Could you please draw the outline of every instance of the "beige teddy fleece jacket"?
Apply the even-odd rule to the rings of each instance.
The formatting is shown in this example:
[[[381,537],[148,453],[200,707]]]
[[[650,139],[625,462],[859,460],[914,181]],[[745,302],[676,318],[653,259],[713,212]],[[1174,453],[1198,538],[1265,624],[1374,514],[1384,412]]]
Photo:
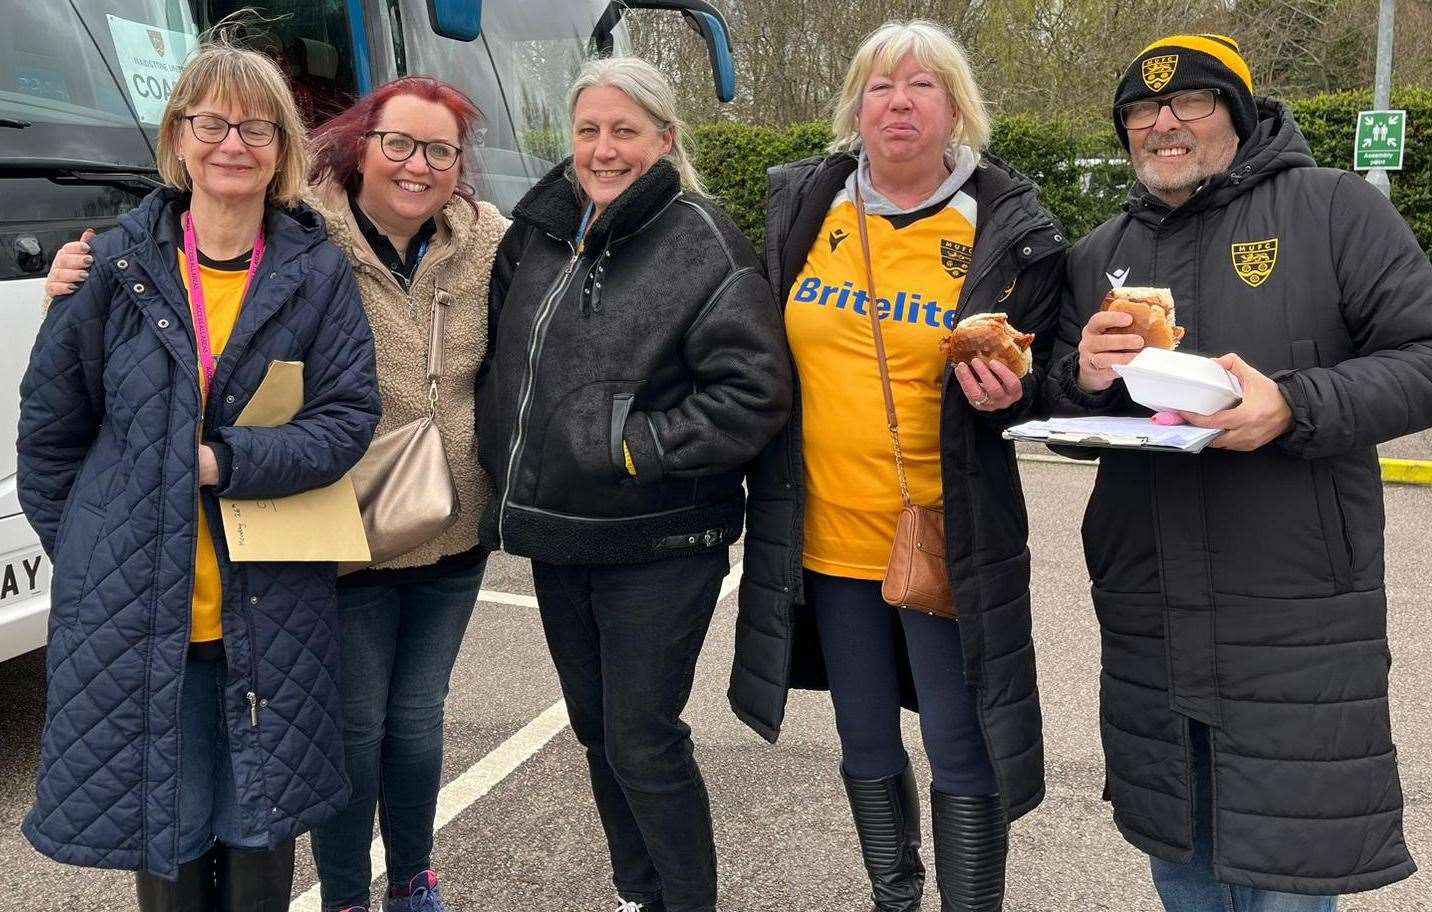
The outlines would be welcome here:
[[[438,423],[460,502],[459,519],[439,537],[375,569],[413,568],[429,565],[444,557],[468,551],[478,544],[478,520],[492,492],[490,481],[478,465],[475,436],[474,376],[488,345],[487,313],[489,278],[497,246],[509,223],[492,204],[453,198],[436,216],[437,230],[407,292],[385,268],[362,235],[342,187],[329,183],[314,188],[306,201],[327,219],[329,238],[349,255],[375,340],[382,413],[375,437],[427,414],[427,357],[434,295],[441,289],[452,297],[447,317],[445,372],[439,383]]]

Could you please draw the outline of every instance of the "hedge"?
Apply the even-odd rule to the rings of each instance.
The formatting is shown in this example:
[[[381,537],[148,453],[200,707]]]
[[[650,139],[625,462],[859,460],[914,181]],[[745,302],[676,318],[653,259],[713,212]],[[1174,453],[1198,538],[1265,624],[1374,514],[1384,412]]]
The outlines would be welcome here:
[[[996,118],[991,151],[1038,182],[1042,198],[1074,238],[1080,237],[1117,212],[1134,177],[1111,126],[1092,128],[1061,120],[1020,115]],[[831,135],[826,124],[799,124],[783,129],[721,123],[697,126],[693,131],[694,156],[711,192],[718,197],[759,250],[763,237],[767,167],[823,153]],[[1393,93],[1393,107],[1408,110],[1407,151],[1402,172],[1392,172],[1392,200],[1413,228],[1424,249],[1432,250],[1432,89],[1410,89]],[[1371,107],[1371,95],[1365,92],[1323,95],[1289,103],[1320,165],[1351,168],[1356,114]]]

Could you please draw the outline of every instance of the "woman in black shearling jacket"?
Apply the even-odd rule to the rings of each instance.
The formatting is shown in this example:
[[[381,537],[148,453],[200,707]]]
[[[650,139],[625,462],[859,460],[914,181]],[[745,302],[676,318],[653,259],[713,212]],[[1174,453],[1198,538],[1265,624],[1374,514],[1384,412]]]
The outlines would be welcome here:
[[[479,459],[498,487],[483,521],[483,541],[532,559],[537,600],[575,733],[587,751],[596,802],[607,836],[622,909],[709,912],[716,907],[716,868],[708,800],[681,714],[690,692],[697,658],[728,566],[728,546],[740,535],[744,505],[742,470],[787,419],[792,389],[781,318],[754,251],[725,213],[707,199],[681,145],[671,88],[653,67],[633,57],[589,63],[571,90],[575,156],[546,175],[515,208],[513,226],[499,249],[491,285],[491,349],[478,381]]]

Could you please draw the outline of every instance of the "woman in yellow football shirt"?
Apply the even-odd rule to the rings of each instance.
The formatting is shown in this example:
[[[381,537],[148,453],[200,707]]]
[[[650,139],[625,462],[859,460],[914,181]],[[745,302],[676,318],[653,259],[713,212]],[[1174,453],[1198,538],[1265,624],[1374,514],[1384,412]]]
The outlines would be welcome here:
[[[878,911],[918,909],[925,876],[919,857],[919,800],[900,730],[900,707],[917,708],[933,775],[931,795],[938,882],[945,910],[998,910],[1003,894],[1008,821],[1036,806],[1043,793],[1042,746],[1030,627],[1027,525],[1013,452],[999,432],[1031,407],[1051,342],[1066,241],[1032,183],[985,152],[990,130],[984,103],[961,47],[938,25],[921,20],[888,24],[868,37],[852,61],[835,111],[833,154],[773,170],[768,213],[767,262],[781,301],[800,390],[796,415],[752,470],[738,651],[729,695],[736,713],[771,741],[779,734],[789,687],[830,688],[842,747],[842,770]],[[881,323],[912,501],[946,510],[946,552],[959,621],[898,609],[883,602],[880,589],[902,503],[870,318],[874,306]],[[1016,327],[1036,334],[1035,369],[1021,380],[999,363],[947,366],[938,343],[965,315],[1002,310]],[[868,296],[856,194],[864,201],[876,300]]]

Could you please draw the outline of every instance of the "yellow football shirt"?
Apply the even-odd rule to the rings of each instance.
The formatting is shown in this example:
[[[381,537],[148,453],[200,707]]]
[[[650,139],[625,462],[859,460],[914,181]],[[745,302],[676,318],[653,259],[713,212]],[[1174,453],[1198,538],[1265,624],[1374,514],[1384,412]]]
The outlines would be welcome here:
[[[220,572],[214,542],[201,497],[198,507],[198,528],[192,608],[191,642],[211,642],[223,637],[221,622],[222,593]],[[240,269],[223,269],[200,264],[200,280],[203,290],[212,351],[216,358],[221,354],[229,339],[242,306],[247,277],[247,266]],[[186,293],[188,289],[187,266],[182,249],[179,253],[179,267]]]
[[[785,311],[786,327],[800,382],[806,493],[803,561],[805,568],[831,576],[881,580],[889,558],[901,499],[870,320],[856,210],[846,190],[834,200],[806,262],[792,287]],[[941,395],[946,361],[937,343],[955,326],[958,301],[971,260],[975,236],[976,206],[973,198],[961,190],[938,210],[916,216],[867,216],[878,306],[912,499],[923,506],[942,501],[939,426]]]

